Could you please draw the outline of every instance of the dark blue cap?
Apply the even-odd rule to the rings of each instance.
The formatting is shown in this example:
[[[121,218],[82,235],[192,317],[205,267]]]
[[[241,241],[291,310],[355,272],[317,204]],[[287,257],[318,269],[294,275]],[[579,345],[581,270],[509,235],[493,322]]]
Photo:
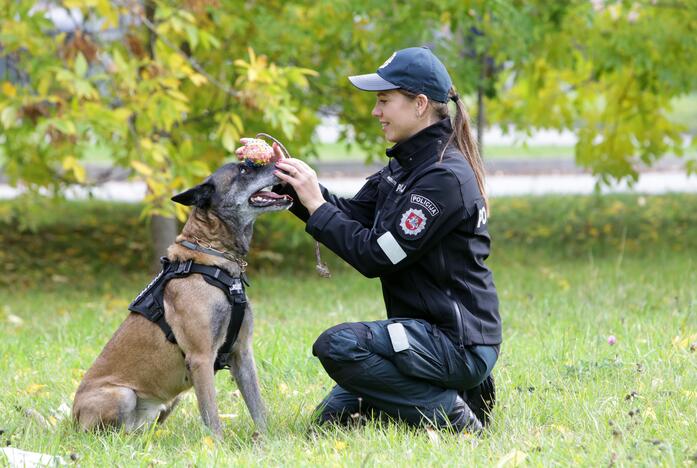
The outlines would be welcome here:
[[[430,99],[442,103],[447,102],[449,91],[452,86],[452,82],[446,68],[438,58],[427,47],[413,47],[400,50],[392,54],[375,73],[352,76],[348,77],[353,85],[362,90],[369,91],[383,91],[395,89],[402,89],[417,94],[424,94]]]

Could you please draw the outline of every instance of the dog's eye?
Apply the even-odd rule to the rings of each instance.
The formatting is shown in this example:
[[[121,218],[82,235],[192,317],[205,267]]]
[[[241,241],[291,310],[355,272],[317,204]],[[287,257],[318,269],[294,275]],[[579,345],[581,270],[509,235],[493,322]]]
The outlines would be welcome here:
[[[247,169],[244,167],[240,167],[239,171],[241,175],[242,174],[246,174],[247,173]]]

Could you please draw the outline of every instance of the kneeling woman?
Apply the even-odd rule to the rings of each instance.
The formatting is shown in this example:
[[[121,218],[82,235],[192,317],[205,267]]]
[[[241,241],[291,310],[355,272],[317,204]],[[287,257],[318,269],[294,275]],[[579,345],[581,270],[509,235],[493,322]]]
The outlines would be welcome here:
[[[327,330],[314,343],[313,352],[337,384],[319,407],[320,421],[346,422],[355,412],[380,412],[416,425],[428,421],[436,426],[477,432],[488,422],[494,391],[490,373],[496,361],[502,337],[497,295],[491,273],[484,263],[489,254],[490,240],[487,229],[487,204],[482,163],[470,132],[467,115],[442,62],[427,48],[409,48],[396,52],[373,74],[349,77],[357,88],[378,93],[372,115],[378,119],[387,140],[396,144],[386,151],[390,163],[371,177],[352,199],[337,198],[318,184],[315,172],[299,159],[285,159],[277,163],[277,174],[287,185],[276,190],[292,194],[300,203],[292,211],[306,223],[306,231],[367,277],[380,277],[388,319],[374,322],[343,323]],[[456,111],[452,124],[447,103],[454,100]]]

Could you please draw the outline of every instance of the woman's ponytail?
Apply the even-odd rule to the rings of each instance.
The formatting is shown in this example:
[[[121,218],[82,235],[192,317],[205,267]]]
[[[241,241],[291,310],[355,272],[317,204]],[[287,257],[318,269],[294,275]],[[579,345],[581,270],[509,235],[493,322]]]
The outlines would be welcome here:
[[[476,141],[473,137],[468,114],[462,101],[453,86],[449,93],[449,99],[453,101],[456,108],[456,112],[452,124],[454,131],[444,148],[440,156],[442,158],[446,147],[453,141],[473,169],[480,192],[484,199],[487,212],[489,212],[488,199],[485,187],[485,172],[483,162]],[[440,118],[450,117],[448,103],[438,103],[431,101],[439,115]]]

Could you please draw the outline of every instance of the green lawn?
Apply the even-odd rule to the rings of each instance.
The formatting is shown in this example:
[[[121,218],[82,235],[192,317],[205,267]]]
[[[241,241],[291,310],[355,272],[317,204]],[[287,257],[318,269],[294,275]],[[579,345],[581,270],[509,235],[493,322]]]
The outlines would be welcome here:
[[[490,466],[514,454],[534,465],[682,465],[697,462],[697,226],[697,195],[655,197],[575,197],[493,199],[490,225],[495,242],[490,262],[500,294],[505,339],[495,372],[499,390],[492,428],[480,439],[410,430],[400,425],[371,424],[355,430],[329,429],[308,433],[310,412],[332,384],[309,349],[321,331],[339,322],[384,318],[379,282],[361,277],[327,254],[334,277],[328,281],[312,274],[312,245],[302,233],[302,227],[282,214],[259,219],[249,294],[255,310],[255,349],[263,394],[270,412],[270,434],[254,442],[252,421],[228,374],[217,374],[218,403],[224,418],[224,443],[214,446],[201,424],[192,393],[165,424],[133,434],[109,433],[96,435],[77,432],[69,422],[58,418],[53,428],[44,428],[24,412],[30,408],[52,421],[51,411],[70,401],[82,375],[126,313],[127,304],[151,278],[142,270],[147,262],[144,227],[135,221],[139,206],[73,203],[36,214],[36,233],[17,231],[13,203],[0,202],[0,261],[11,266],[0,282],[0,376],[4,383],[0,396],[0,444],[33,451],[77,457],[82,466],[330,465],[348,466],[393,464]],[[616,345],[607,344],[609,335],[617,337]]]

